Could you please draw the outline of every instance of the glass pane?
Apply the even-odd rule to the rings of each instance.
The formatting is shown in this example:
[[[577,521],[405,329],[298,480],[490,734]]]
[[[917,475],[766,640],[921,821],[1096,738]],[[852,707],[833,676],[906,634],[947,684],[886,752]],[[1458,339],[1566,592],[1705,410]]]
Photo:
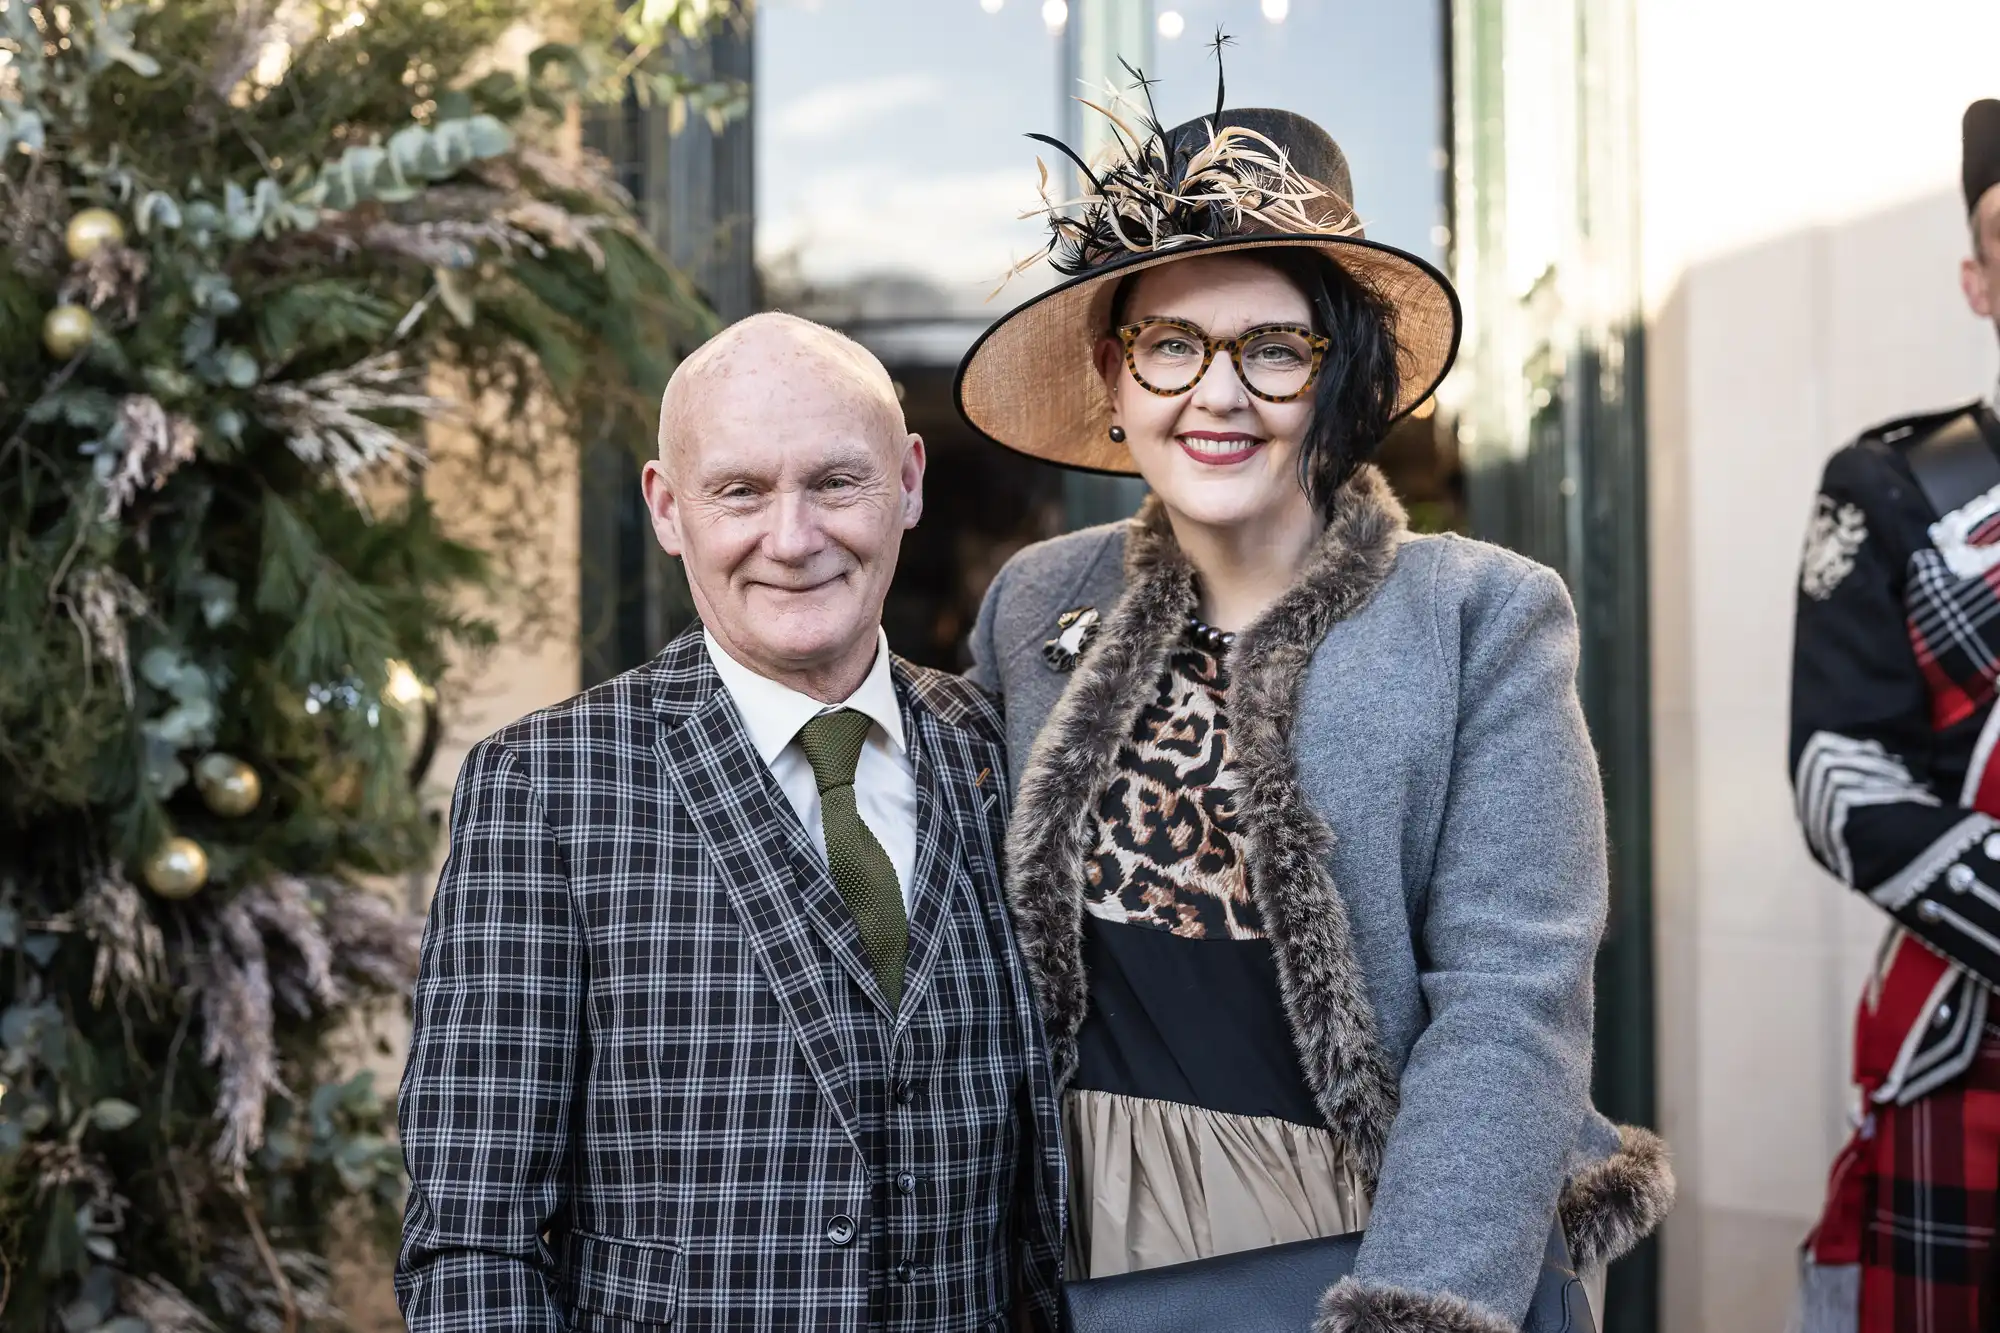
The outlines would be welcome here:
[[[1060,41],[1029,0],[764,0],[759,9],[756,85],[758,92],[757,251],[775,302],[804,289],[821,299],[843,295],[867,315],[992,314],[1030,293],[1032,285],[1015,284],[990,309],[985,301],[1010,266],[1041,247],[1045,228],[1018,215],[1036,204],[1035,146],[1025,132],[1056,133]]]

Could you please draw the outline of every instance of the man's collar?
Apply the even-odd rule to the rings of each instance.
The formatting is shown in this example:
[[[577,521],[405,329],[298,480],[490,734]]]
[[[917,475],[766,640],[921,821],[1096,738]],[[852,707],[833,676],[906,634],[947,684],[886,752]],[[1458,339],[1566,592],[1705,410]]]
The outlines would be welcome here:
[[[818,714],[838,708],[851,708],[869,717],[886,735],[897,752],[907,751],[902,715],[891,672],[891,657],[884,630],[878,629],[876,654],[868,676],[849,698],[837,704],[826,704],[761,675],[734,660],[705,628],[702,635],[710,659],[742,715],[751,743],[766,764],[772,764],[805,724]]]

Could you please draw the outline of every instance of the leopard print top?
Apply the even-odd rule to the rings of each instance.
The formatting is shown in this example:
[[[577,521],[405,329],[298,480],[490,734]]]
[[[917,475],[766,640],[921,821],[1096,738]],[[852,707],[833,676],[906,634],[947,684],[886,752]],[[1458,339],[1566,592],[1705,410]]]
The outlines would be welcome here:
[[[1240,779],[1229,737],[1227,706],[1229,676],[1226,653],[1218,657],[1186,637],[1173,651],[1153,701],[1142,710],[1118,754],[1115,772],[1097,804],[1095,844],[1086,859],[1085,907],[1092,915],[1112,922],[1162,929],[1187,938],[1250,940],[1266,936],[1261,916],[1251,897],[1241,848]]]

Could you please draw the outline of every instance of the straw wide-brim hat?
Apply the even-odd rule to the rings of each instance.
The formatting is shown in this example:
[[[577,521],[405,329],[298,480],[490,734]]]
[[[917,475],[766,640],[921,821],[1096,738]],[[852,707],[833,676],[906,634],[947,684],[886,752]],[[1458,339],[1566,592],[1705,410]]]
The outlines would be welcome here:
[[[1395,416],[1405,415],[1431,396],[1455,358],[1461,329],[1459,299],[1445,275],[1416,255],[1366,239],[1356,213],[1346,157],[1325,130],[1302,116],[1279,110],[1238,108],[1140,137],[1122,117],[1118,121],[1127,154],[1107,170],[1085,171],[1086,195],[1046,210],[1054,234],[1047,257],[1067,279],[1013,309],[981,334],[959,367],[954,391],[959,409],[974,429],[1006,448],[1073,469],[1129,475],[1137,470],[1125,445],[1110,439],[1110,399],[1095,362],[1095,345],[1110,333],[1110,306],[1121,279],[1147,269],[1193,257],[1299,248],[1320,252],[1381,298],[1392,312],[1402,382]]]

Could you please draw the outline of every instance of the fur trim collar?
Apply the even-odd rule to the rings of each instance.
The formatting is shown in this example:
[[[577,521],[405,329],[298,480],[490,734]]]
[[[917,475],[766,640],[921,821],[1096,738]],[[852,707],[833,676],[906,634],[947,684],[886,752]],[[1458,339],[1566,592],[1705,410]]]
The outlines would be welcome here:
[[[1352,1167],[1373,1181],[1396,1107],[1396,1088],[1380,1048],[1344,904],[1327,871],[1332,835],[1298,783],[1291,745],[1299,691],[1314,651],[1330,629],[1366,604],[1390,573],[1405,526],[1404,513],[1377,470],[1366,466],[1337,495],[1325,531],[1293,586],[1239,636],[1233,655],[1232,741],[1244,779],[1245,853],[1250,885],[1272,939],[1284,1001],[1309,1086]],[[1115,768],[1118,747],[1151,697],[1194,602],[1193,567],[1174,539],[1163,505],[1151,498],[1131,522],[1126,545],[1126,592],[1100,628],[1028,758],[1009,834],[1010,893],[1048,1031],[1059,1084],[1074,1074],[1077,1034],[1085,1014],[1088,990],[1081,959],[1081,890],[1095,804]]]

